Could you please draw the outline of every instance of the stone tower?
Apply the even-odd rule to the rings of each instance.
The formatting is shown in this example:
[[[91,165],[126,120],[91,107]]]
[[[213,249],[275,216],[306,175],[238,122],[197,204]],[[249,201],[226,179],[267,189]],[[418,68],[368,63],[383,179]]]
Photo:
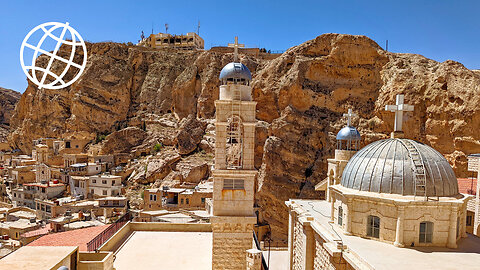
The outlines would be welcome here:
[[[235,41],[235,61],[226,65],[222,70],[220,74],[221,83],[219,100],[215,101],[216,111],[216,136],[214,179],[212,221],[213,241],[212,264],[213,269],[246,269],[246,251],[252,248],[253,232],[253,227],[256,221],[254,210],[255,177],[257,173],[254,167],[254,151],[256,102],[252,101],[250,82],[251,74],[246,66],[238,62],[236,49],[239,44]]]
[[[342,115],[347,117],[347,125],[339,131],[336,137],[337,143],[334,159],[328,159],[328,170],[326,190],[326,197],[327,201],[331,201],[330,190],[330,186],[340,184],[340,182],[344,168],[350,159],[360,148],[361,136],[357,129],[352,125],[352,117],[356,116],[350,108],[347,114]]]

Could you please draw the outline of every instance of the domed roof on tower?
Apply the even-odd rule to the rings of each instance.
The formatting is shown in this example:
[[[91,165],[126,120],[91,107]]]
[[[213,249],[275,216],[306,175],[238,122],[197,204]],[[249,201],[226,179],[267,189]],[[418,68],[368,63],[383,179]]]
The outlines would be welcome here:
[[[251,81],[252,77],[250,72],[249,70],[244,64],[240,63],[230,62],[232,63],[227,64],[221,71],[219,76],[220,80],[224,80],[235,79],[243,79],[249,81]]]
[[[234,83],[244,83],[249,84],[252,78],[251,73],[247,67],[243,64],[239,62],[238,57],[238,49],[246,46],[238,43],[238,38],[236,35],[235,39],[235,43],[229,43],[227,47],[232,47],[234,50],[234,61],[226,65],[221,71],[219,77],[224,85],[228,80]]]
[[[337,149],[348,150],[353,150],[355,151],[359,149],[360,144],[361,136],[358,130],[354,127],[353,126],[351,122],[351,118],[357,115],[352,112],[352,109],[348,109],[348,113],[342,115],[347,118],[347,126],[343,128],[338,132],[336,137],[337,143]]]

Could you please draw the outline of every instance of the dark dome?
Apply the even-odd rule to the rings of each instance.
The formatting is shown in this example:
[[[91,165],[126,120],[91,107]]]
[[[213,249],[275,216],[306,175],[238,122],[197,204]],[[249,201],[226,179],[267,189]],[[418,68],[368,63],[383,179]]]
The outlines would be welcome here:
[[[420,175],[425,169],[426,179],[426,194],[431,197],[438,196],[445,196],[443,197],[455,196],[459,194],[457,179],[448,161],[437,151],[431,147],[413,140],[412,139],[387,139],[374,142],[361,149],[348,162],[342,174],[341,185],[348,188],[364,191],[405,195],[415,195],[415,182],[416,175]]]
[[[232,62],[232,63],[227,64],[221,71],[219,76],[220,80],[235,79],[244,79],[250,81],[252,78],[251,74],[249,70],[244,64],[240,63],[236,63]]]
[[[354,127],[346,126],[339,131],[336,137],[336,140],[361,140],[361,136],[357,129]]]

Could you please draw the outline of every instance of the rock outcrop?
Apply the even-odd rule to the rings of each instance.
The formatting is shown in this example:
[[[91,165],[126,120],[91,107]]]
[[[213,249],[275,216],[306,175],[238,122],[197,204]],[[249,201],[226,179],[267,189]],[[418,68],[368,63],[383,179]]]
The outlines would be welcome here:
[[[415,106],[415,113],[406,113],[404,127],[406,137],[431,145],[447,157],[458,176],[466,176],[466,155],[480,151],[480,134],[475,130],[480,124],[480,74],[454,61],[437,62],[418,55],[386,52],[373,41],[365,36],[325,34],[288,50],[273,61],[241,54],[241,60],[253,72],[253,95],[257,103],[257,117],[260,121],[256,127],[255,165],[259,170],[257,199],[266,219],[274,230],[274,238],[286,238],[287,213],[284,201],[290,198],[314,198],[319,196],[312,187],[326,176],[326,160],[334,154],[336,132],[345,124],[342,114],[350,107],[359,115],[353,120],[362,134],[364,145],[375,140],[388,137],[393,127],[393,113],[384,111],[385,104],[394,104],[396,94],[404,94],[407,103]],[[145,175],[132,175],[128,181],[159,184],[158,177],[174,182],[189,175],[176,170],[178,161],[202,152],[211,156],[214,140],[212,121],[215,114],[214,101],[218,98],[219,74],[222,67],[232,60],[232,54],[209,51],[184,51],[154,50],[111,43],[88,44],[89,58],[86,70],[78,82],[66,89],[55,91],[39,89],[30,84],[23,95],[11,121],[12,129],[10,141],[25,151],[29,150],[31,140],[38,137],[53,137],[83,131],[86,137],[94,138],[99,134],[115,134],[111,140],[126,128],[144,131],[137,142],[144,150],[158,143],[169,146],[169,155],[174,159],[166,161],[163,155],[155,166],[142,163],[137,171],[146,170]],[[134,149],[122,149],[130,153]]]
[[[0,87],[0,142],[6,141],[8,135],[10,124],[10,119],[14,111],[16,105],[20,98],[21,94],[13,90],[7,89]]]

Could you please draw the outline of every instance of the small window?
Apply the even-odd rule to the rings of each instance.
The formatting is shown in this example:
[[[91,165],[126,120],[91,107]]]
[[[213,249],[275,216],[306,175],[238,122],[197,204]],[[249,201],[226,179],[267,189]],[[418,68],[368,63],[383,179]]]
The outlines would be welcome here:
[[[472,226],[472,216],[468,215],[467,214],[466,221],[466,226]]]
[[[201,198],[201,203],[205,203],[205,198]]]
[[[150,194],[150,201],[156,201],[156,195],[154,194]]]
[[[242,179],[224,179],[223,188],[225,190],[243,190],[244,188],[244,180]]]
[[[419,242],[422,243],[432,243],[433,229],[433,223],[431,222],[421,222],[420,225],[419,238]]]
[[[103,190],[103,195],[107,195],[107,190]]]
[[[116,185],[115,184],[115,180],[112,180],[112,186]]]
[[[182,197],[181,202],[182,205],[184,203],[184,199]]]
[[[102,184],[107,184],[107,180],[102,180]]]
[[[343,210],[342,206],[339,206],[338,211],[338,215],[337,219],[338,221],[338,225],[342,226],[343,224]]]
[[[367,236],[378,238],[379,238],[380,224],[380,218],[376,216],[370,216],[372,215],[368,216],[367,231]]]
[[[96,180],[94,179],[92,179],[92,183],[96,183]]]
[[[188,206],[189,202],[189,199],[187,197],[186,199],[186,203]]]

